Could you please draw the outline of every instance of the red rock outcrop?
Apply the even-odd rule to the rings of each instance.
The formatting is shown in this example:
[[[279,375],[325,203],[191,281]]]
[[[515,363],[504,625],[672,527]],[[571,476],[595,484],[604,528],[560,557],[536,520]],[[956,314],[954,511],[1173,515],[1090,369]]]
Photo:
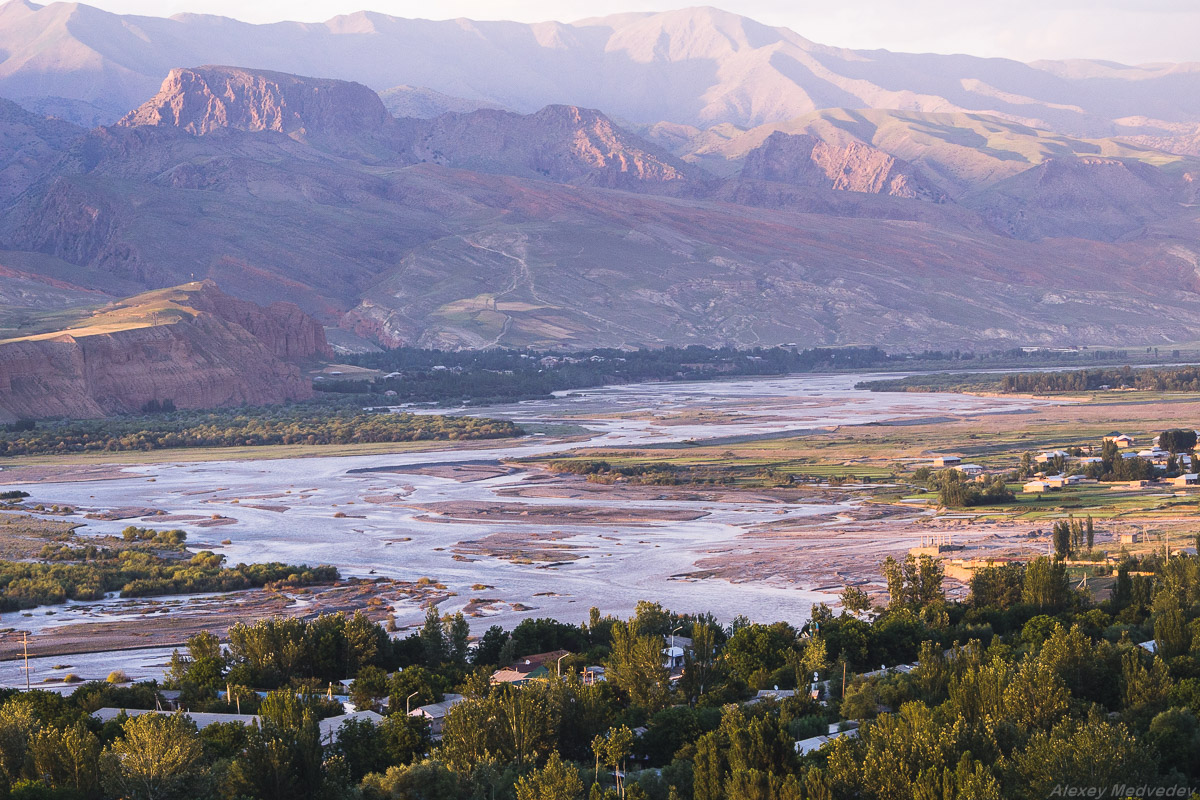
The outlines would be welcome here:
[[[705,178],[703,171],[679,160],[654,145],[620,128],[600,111],[573,106],[551,105],[529,115],[486,109],[464,114],[446,114],[430,121],[407,122],[413,130],[411,150],[414,159],[457,168],[552,180],[567,183],[624,189],[679,186]]]
[[[293,303],[277,302],[265,307],[224,294],[210,280],[200,284],[202,288],[192,296],[189,305],[198,311],[207,312],[240,326],[250,333],[267,347],[274,356],[283,360],[294,361],[316,358],[332,358],[333,352],[326,340],[323,327]]]
[[[210,282],[182,287],[186,299],[161,314],[168,322],[110,330],[104,325],[79,327],[54,334],[0,342],[0,419],[61,417],[84,418],[137,411],[151,401],[172,400],[178,409],[278,403],[311,397],[311,386],[293,360],[329,354],[322,328],[292,305],[281,303],[265,309],[226,296]],[[138,297],[107,313],[137,314],[140,309]],[[141,296],[161,300],[163,291]]]
[[[921,175],[917,168],[878,149],[858,143],[851,143],[844,147],[830,144],[808,134],[789,134],[777,131],[747,155],[740,176],[744,180],[770,181],[794,185],[940,202],[946,199],[944,194]]]
[[[360,134],[383,129],[392,119],[380,99],[371,89],[358,83],[337,80],[300,77],[290,74],[223,66],[171,69],[157,95],[117,123],[124,126],[162,125],[181,128],[200,136],[225,127],[249,131],[274,131],[300,139]]]

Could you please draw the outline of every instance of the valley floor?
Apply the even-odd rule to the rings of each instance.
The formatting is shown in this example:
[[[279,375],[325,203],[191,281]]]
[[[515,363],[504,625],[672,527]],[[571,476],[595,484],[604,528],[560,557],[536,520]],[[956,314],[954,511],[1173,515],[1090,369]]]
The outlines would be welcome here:
[[[528,429],[590,431],[587,436],[534,435],[519,440],[386,446],[387,453],[253,459],[149,461],[104,467],[94,458],[6,467],[6,485],[25,479],[30,503],[70,506],[81,537],[117,533],[128,524],[189,529],[188,547],[223,553],[230,564],[273,561],[335,565],[346,580],[334,589],[141,600],[114,599],[0,615],[0,659],[13,658],[20,631],[29,631],[33,656],[176,644],[196,628],[222,629],[240,617],[365,608],[377,619],[391,617],[402,632],[420,624],[429,600],[445,612],[464,611],[476,635],[492,624],[511,626],[525,617],[550,617],[577,622],[595,605],[604,613],[629,616],[640,599],[652,599],[680,612],[726,609],[762,620],[804,620],[815,602],[832,603],[847,584],[880,593],[879,564],[887,554],[899,557],[933,534],[950,533],[971,557],[1025,556],[1047,551],[1049,519],[1069,513],[1043,500],[1012,508],[943,512],[888,478],[945,452],[1000,465],[1019,458],[1019,452],[1099,437],[1116,426],[1139,435],[1200,417],[1200,402],[1187,398],[1144,404],[854,391],[863,374],[675,384],[642,384],[572,392],[550,400],[470,410],[480,416],[510,419]],[[607,484],[546,468],[564,457],[699,467],[720,480],[667,485]],[[1145,499],[1120,506],[1099,529],[1102,545],[1132,526],[1186,527],[1182,512]],[[53,679],[53,668],[80,659],[40,659],[38,675]],[[5,666],[0,684],[23,682],[25,676]],[[146,674],[155,674],[161,659],[144,657]]]

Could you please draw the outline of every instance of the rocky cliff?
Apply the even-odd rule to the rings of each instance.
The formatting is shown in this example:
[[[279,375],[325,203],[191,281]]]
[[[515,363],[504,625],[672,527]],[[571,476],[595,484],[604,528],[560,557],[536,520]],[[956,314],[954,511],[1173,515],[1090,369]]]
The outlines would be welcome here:
[[[410,149],[413,159],[450,167],[609,188],[665,188],[703,180],[704,173],[618,126],[598,110],[554,104],[530,115],[487,109],[464,114],[445,114],[433,120],[409,123],[412,129]]]
[[[222,127],[251,131],[274,131],[299,138],[357,133],[384,128],[390,118],[381,100],[372,90],[358,83],[327,79],[304,78],[284,73],[220,66],[172,69],[157,94],[117,123],[124,126],[163,125],[182,128],[194,134],[206,134]]]
[[[699,178],[704,173],[617,126],[600,111],[558,104],[527,115],[490,108],[438,115],[435,119],[393,118],[378,95],[361,84],[232,67],[207,66],[172,70],[156,95],[117,123],[125,129],[174,128],[199,136],[237,131],[274,132],[336,154],[367,161],[400,164],[428,162],[456,168],[612,188],[672,187]]]
[[[791,185],[941,202],[946,199],[945,195],[921,174],[919,169],[878,149],[855,142],[842,146],[833,145],[807,134],[789,134],[777,131],[747,155],[740,175],[741,179],[785,183]]]
[[[294,360],[329,355],[322,328],[292,305],[282,303],[265,309],[224,295],[211,281],[141,295],[106,308],[64,330],[0,342],[0,419],[64,417],[83,418],[138,411],[151,401],[171,400],[179,409],[273,403],[307,398],[312,390]]]
[[[228,129],[256,132],[270,131],[341,154],[381,157],[394,150],[395,122],[377,94],[362,84],[345,81],[302,77],[283,73],[223,66],[172,69],[156,95],[117,123],[124,127],[163,126],[178,128],[198,136]]]

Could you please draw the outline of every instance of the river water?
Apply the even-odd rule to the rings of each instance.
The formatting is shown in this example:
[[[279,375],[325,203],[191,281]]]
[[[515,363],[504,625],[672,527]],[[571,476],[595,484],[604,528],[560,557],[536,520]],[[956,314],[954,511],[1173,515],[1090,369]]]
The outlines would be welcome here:
[[[172,515],[225,516],[237,521],[217,528],[189,529],[189,544],[225,554],[230,563],[275,561],[335,565],[347,576],[380,576],[411,580],[428,575],[458,594],[439,606],[449,613],[463,608],[473,596],[503,599],[490,616],[471,618],[475,633],[497,622],[509,628],[524,617],[552,617],[576,623],[587,618],[589,607],[626,617],[643,598],[680,612],[711,611],[725,621],[740,613],[757,620],[803,620],[814,603],[833,599],[807,584],[774,580],[735,582],[679,578],[712,548],[732,546],[751,527],[837,510],[837,505],[655,499],[623,500],[514,497],[502,493],[531,477],[525,470],[475,481],[402,472],[423,465],[487,462],[555,453],[584,446],[629,446],[719,438],[795,433],[885,421],[931,419],[952,414],[991,414],[1026,410],[1048,401],[949,394],[875,393],[853,390],[856,382],[878,376],[855,374],[680,383],[650,383],[565,392],[552,399],[452,412],[510,419],[523,424],[567,423],[588,430],[586,441],[566,444],[535,436],[479,449],[461,449],[450,443],[436,451],[383,455],[128,466],[125,478],[81,483],[38,484],[35,499],[94,511],[135,506],[163,509]],[[537,512],[609,506],[632,512],[689,512],[703,515],[694,520],[588,524],[560,520],[550,524],[447,520],[416,506],[441,503],[518,503]],[[470,562],[453,558],[456,544],[498,533],[550,532],[588,557],[550,567],[475,554]],[[110,600],[0,616],[0,627],[31,630],[142,613],[136,601]],[[79,535],[113,533],[132,523],[163,529],[188,525],[144,520],[89,521]],[[159,673],[163,659],[159,652],[121,657],[132,677]],[[400,626],[417,624],[425,613],[414,603],[399,603],[393,609]],[[36,675],[44,674],[52,661],[66,660],[87,674],[88,656],[70,656],[38,662]],[[248,503],[286,507],[286,511],[249,508]],[[0,684],[14,684],[12,675],[0,674]],[[483,593],[471,590],[477,583],[492,587]],[[528,609],[518,611],[503,603],[521,603]]]

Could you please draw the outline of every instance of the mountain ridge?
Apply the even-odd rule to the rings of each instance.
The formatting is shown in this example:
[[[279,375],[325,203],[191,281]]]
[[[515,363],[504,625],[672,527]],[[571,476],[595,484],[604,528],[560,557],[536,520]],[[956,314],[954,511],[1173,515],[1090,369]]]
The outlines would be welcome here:
[[[535,24],[462,20],[417,20],[363,12],[316,23],[285,22],[258,26],[214,16],[181,15],[171,18],[114,15],[82,4],[37,6],[24,0],[9,0],[0,10],[0,95],[15,98],[44,96],[131,108],[152,93],[169,69],[183,63],[239,63],[248,67],[358,81],[378,91],[405,84],[528,113],[553,103],[598,108],[615,117],[645,124],[667,121],[705,126],[726,122],[749,126],[796,117],[826,107],[897,108],[928,112],[980,112],[1083,136],[1158,135],[1173,123],[1200,123],[1200,67],[1194,64],[1126,66],[1084,61],[1031,63],[968,56],[859,51],[814,43],[797,33],[709,7]]]
[[[968,148],[918,151],[920,163],[873,146],[879,125],[860,112],[858,134],[830,143],[806,132],[761,128],[762,138],[737,149],[729,177],[711,176],[585,106],[547,106],[533,114],[482,109],[428,119],[392,119],[369,87],[239,67],[178,69],[126,124],[92,129],[64,147],[0,218],[0,241],[30,265],[20,280],[31,281],[46,265],[150,288],[212,278],[233,296],[263,304],[287,299],[321,321],[383,345],[572,347],[715,343],[741,346],[783,342],[828,345],[876,342],[922,347],[1151,340],[1199,334],[1200,282],[1193,261],[1200,261],[1186,157],[1137,151],[1148,163],[1079,154],[1094,146],[1074,140],[1045,147],[1039,132],[977,115],[961,130],[928,115],[908,115],[889,144],[923,145],[949,134],[990,142],[985,167],[967,164],[954,196],[927,179]],[[1008,179],[993,180],[991,164],[1014,159],[1031,141],[1038,144]],[[721,127],[713,141],[735,144],[746,131]],[[1024,209],[1040,209],[1041,226],[1015,224]],[[689,132],[679,129],[676,147],[690,147]],[[1062,151],[1066,163],[1038,169]]]

